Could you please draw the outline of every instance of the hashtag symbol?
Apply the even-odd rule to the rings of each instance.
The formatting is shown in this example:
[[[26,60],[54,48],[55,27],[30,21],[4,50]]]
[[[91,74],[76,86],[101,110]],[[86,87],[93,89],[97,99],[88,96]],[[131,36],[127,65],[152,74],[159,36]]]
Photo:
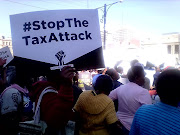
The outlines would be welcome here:
[[[23,30],[24,30],[25,33],[27,29],[29,32],[31,28],[31,23],[29,21],[27,24],[27,22],[22,26],[24,26]]]

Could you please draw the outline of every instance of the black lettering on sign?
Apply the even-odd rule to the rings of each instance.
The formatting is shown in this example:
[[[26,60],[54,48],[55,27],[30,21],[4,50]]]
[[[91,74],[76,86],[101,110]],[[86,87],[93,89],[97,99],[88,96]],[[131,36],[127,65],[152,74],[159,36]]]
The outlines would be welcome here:
[[[90,35],[92,34],[90,33],[89,33],[86,31],[85,30],[86,39],[92,39]]]
[[[46,22],[44,20],[40,23],[42,24],[42,28],[44,29],[48,28],[45,26]]]
[[[33,26],[36,26],[32,29],[35,30],[39,30],[40,28],[39,21],[34,21],[33,24]]]
[[[79,27],[77,26],[81,27],[81,23],[80,20],[76,20],[76,18],[74,18],[74,21],[75,27]]]
[[[38,37],[33,37],[32,40],[33,38],[32,43],[33,45],[38,44],[39,44],[39,40]]]
[[[6,59],[11,56],[7,55],[1,58],[4,59]]]
[[[57,30],[61,30],[59,29],[64,27],[64,22],[62,21],[57,21]]]
[[[52,40],[56,40],[54,41],[58,42],[58,39],[56,37],[54,33],[51,33],[49,40],[50,43]]]
[[[55,27],[55,23],[51,21],[51,22],[48,23],[48,27],[52,29],[53,28]]]
[[[79,39],[82,40],[86,39],[85,38],[81,36],[85,34],[84,33],[80,33],[79,35]]]
[[[88,21],[86,20],[85,19],[82,23],[82,24],[84,27],[88,27]]]
[[[65,27],[65,26],[70,28],[71,27],[88,27],[89,23],[87,20],[79,20],[76,18],[64,18],[66,19],[55,21],[50,21],[42,20],[40,21],[36,20],[38,21],[33,21],[31,25],[31,22],[26,22],[23,24],[23,28],[24,32],[32,30],[35,30],[46,29],[50,28],[48,29],[54,29],[54,28],[58,30],[60,30],[60,29]],[[33,26],[33,28],[30,27]]]
[[[56,35],[55,33],[51,33],[49,36],[45,36],[33,37],[32,38],[29,36],[25,36],[21,38],[25,40],[26,47],[28,44],[29,46],[29,42],[33,44],[31,45],[34,45],[46,43],[51,43],[53,41],[59,42],[62,41],[68,41],[73,40],[71,41],[84,40],[92,40],[91,33],[90,33],[88,31],[82,32],[78,34],[79,33],[70,33],[66,32],[62,33],[61,32]],[[1,52],[0,54],[1,56]]]
[[[63,41],[64,41],[63,36],[63,34],[61,33],[59,33],[60,40]]]
[[[70,35],[66,32],[65,31],[66,40],[69,41],[70,40],[68,36]]]
[[[71,21],[74,19],[70,18],[69,19],[65,19],[65,21],[68,21],[68,27],[71,27]]]
[[[45,40],[46,36],[42,36],[44,37],[40,36],[41,40],[41,43],[47,43],[46,38]]]
[[[30,38],[30,36],[26,36],[21,38],[26,40],[25,41],[26,45],[28,45],[28,38]]]
[[[0,56],[3,55],[4,55],[8,52],[6,51],[2,51],[1,53],[0,51]]]
[[[77,35],[73,33],[71,35],[71,40],[77,40]]]

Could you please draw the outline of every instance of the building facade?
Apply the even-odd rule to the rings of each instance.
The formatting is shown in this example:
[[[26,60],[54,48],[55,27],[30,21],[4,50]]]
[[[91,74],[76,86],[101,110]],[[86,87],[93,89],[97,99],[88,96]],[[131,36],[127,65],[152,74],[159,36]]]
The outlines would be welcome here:
[[[168,55],[173,56],[178,59],[180,59],[180,34],[178,33],[170,33],[166,34],[163,34],[162,37],[162,43],[167,46],[167,51]]]
[[[13,53],[12,44],[12,39],[10,38],[5,38],[4,36],[0,36],[0,48],[2,48],[8,46],[11,52],[12,53]]]
[[[171,66],[178,66],[180,63],[180,34],[178,33],[167,33],[162,35],[158,37],[148,37],[142,40],[141,44],[144,49],[150,51],[151,49],[151,54],[154,54],[155,51],[158,51],[159,55],[159,56],[156,57],[162,57],[161,53],[163,52],[165,55],[162,56],[166,56],[166,61],[170,61],[168,62],[171,63]]]

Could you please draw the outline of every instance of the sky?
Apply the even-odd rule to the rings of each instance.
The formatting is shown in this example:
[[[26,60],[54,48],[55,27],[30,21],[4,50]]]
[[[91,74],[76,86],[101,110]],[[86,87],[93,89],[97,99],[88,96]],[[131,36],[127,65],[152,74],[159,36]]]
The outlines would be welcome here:
[[[160,34],[167,33],[180,32],[180,0],[123,0],[123,2],[119,2],[110,6],[107,12],[107,25],[109,29],[115,29],[120,26],[126,26],[134,28],[139,31],[146,32],[154,34]],[[99,19],[102,19],[103,13],[103,8],[104,4],[110,4],[118,1],[116,0],[0,0],[0,35],[4,35],[6,37],[10,37],[11,35],[10,22],[9,15],[17,14],[21,13],[48,10],[74,9],[95,9],[102,6],[99,10]],[[103,22],[99,24],[103,27]]]

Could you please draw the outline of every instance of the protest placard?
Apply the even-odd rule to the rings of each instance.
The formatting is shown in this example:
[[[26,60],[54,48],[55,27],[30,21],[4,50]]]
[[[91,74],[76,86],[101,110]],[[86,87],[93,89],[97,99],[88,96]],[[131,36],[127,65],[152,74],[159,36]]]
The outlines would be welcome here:
[[[89,9],[87,10],[55,10],[45,11],[31,12],[13,15],[10,16],[11,28],[12,38],[13,52],[14,56],[47,63],[58,65],[58,63],[62,65],[63,64],[71,63],[75,65],[78,69],[99,68],[104,67],[104,62],[103,58],[101,38],[100,31],[98,15],[98,11],[95,9]]]
[[[3,65],[4,68],[13,58],[13,57],[8,46],[5,47],[1,48],[0,51],[0,58],[2,59],[6,59],[6,64]]]

